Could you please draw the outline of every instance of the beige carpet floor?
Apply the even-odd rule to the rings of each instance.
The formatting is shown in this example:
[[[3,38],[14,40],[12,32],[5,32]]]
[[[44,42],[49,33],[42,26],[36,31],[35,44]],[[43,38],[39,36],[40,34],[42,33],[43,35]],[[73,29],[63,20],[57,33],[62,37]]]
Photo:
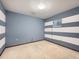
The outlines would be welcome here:
[[[0,55],[0,59],[79,59],[79,52],[74,51],[64,47],[51,43],[47,41],[41,41],[37,42],[28,44],[26,44],[18,46],[5,49],[5,50],[1,56]]]

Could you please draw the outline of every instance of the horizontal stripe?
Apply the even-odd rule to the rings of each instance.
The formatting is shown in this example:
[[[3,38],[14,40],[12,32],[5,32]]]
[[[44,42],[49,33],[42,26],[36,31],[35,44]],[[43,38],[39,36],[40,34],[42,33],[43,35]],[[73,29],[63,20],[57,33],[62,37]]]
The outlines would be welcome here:
[[[5,27],[0,25],[0,34],[5,33]]]
[[[53,25],[48,25],[50,26],[45,26],[45,28],[53,28]]]
[[[76,45],[69,43],[62,41],[54,39],[45,38],[46,40],[59,45],[63,46],[68,48],[79,52],[79,45]]]
[[[62,32],[73,33],[79,33],[79,27],[63,27],[65,28],[61,27],[59,28],[53,28],[53,32]]]
[[[4,46],[5,42],[5,37],[1,39],[0,42],[0,48],[2,48]]]
[[[67,23],[75,22],[79,22],[79,13],[78,15],[70,16],[62,19],[62,24]]]
[[[45,34],[45,38],[55,39],[58,40],[66,42],[77,45],[79,45],[79,38],[75,38],[69,37],[59,36],[55,35]]]
[[[52,25],[53,25],[53,21],[48,21],[50,22],[45,22],[45,26]]]
[[[78,27],[79,26],[79,22],[71,22],[73,23],[68,23],[62,24],[62,27]]]
[[[0,20],[0,24],[1,26],[5,26],[5,22],[4,22]]]
[[[48,38],[53,39],[52,35],[50,34],[45,34],[45,38]]]
[[[68,37],[79,38],[79,33],[71,33],[59,32],[45,32],[45,34],[49,34],[53,35],[64,36]]]
[[[0,10],[0,20],[4,22],[5,22],[6,18],[5,14]]]
[[[52,32],[53,30],[53,28],[45,28],[45,30],[43,31],[48,32]]]
[[[5,49],[5,43],[0,50],[0,57],[2,55]]]
[[[55,15],[54,16],[47,19],[45,20],[48,21],[58,19],[60,19],[65,18],[70,16],[77,15],[78,14],[79,16],[79,6],[75,8],[67,11],[65,12],[60,13]]]
[[[53,35],[53,32],[44,32],[45,34],[49,34]]]
[[[0,41],[4,36],[5,38],[5,34],[0,34]]]

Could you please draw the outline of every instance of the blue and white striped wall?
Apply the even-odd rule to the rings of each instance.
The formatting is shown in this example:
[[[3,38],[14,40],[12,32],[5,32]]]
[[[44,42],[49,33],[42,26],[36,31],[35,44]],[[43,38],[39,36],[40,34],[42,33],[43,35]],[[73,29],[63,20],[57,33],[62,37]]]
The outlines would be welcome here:
[[[6,17],[2,9],[2,7],[0,7],[0,55],[1,53],[5,47],[5,24],[6,20],[5,22],[6,18]],[[0,4],[0,6],[1,6],[1,5]]]
[[[79,51],[79,7],[73,9],[62,13],[54,16],[54,17],[48,19],[45,23],[45,38],[50,41],[61,45],[75,50]],[[56,20],[61,20],[61,24],[60,25],[56,25],[59,27],[55,27],[54,24],[55,20],[58,21]]]

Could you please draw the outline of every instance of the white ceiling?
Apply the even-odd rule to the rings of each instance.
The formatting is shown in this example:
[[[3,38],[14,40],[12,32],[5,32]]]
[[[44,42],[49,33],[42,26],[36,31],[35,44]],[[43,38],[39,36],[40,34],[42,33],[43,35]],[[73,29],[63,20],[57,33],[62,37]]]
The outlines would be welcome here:
[[[61,12],[67,11],[68,10],[79,6],[79,0],[1,0],[5,9],[11,11],[23,14],[37,17],[44,18],[42,19],[48,18]],[[45,7],[44,6],[40,8],[44,8],[46,9],[39,9],[38,6],[40,2],[44,3],[45,5]]]

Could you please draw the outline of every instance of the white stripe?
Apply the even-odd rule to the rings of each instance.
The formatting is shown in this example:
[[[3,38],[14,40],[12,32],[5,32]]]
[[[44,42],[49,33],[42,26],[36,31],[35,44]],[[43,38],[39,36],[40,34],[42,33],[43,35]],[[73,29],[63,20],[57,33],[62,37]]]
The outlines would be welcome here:
[[[0,9],[0,20],[4,22],[5,22],[6,18],[6,17],[2,11]]]
[[[5,33],[5,27],[4,26],[0,26],[0,34]]]
[[[77,15],[76,15],[68,17],[62,19],[62,23],[64,24],[65,23],[77,22],[79,21],[79,14]]]
[[[49,38],[53,39],[53,36],[49,34],[45,34],[45,38]]]
[[[52,32],[53,30],[53,28],[45,28],[45,30],[43,31],[48,32]]]
[[[71,43],[77,45],[79,45],[79,38],[66,37],[62,36],[53,35],[45,34],[45,37],[48,38],[54,39],[66,42]]]
[[[53,21],[48,21],[50,22],[45,22],[45,26],[52,25],[53,25]]]
[[[4,38],[0,40],[0,48],[2,48],[5,43],[5,36]]]
[[[53,32],[63,32],[74,33],[79,33],[79,27],[62,27],[60,28],[53,28]]]
[[[79,38],[67,37],[61,36],[51,35],[53,36],[53,40],[54,39],[66,42],[71,43],[77,45],[79,45]]]

